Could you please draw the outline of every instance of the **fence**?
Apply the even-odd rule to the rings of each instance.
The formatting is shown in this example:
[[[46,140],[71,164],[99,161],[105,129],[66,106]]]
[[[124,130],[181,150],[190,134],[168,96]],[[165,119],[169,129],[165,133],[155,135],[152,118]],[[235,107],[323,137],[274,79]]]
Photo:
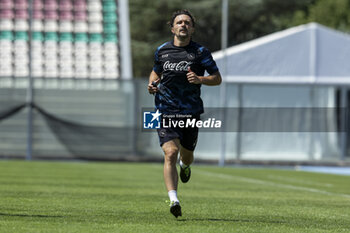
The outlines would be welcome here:
[[[0,78],[0,157],[5,158],[26,158],[31,148],[31,159],[83,159],[106,160],[158,160],[163,159],[156,132],[142,132],[142,108],[153,107],[153,97],[146,92],[147,81],[143,80],[122,81],[110,80],[40,79],[34,79],[33,103],[26,103],[28,79]],[[220,87],[202,87],[202,97],[206,108],[238,109],[237,115],[233,116],[226,112],[226,127],[236,126],[233,130],[223,129],[224,132],[200,132],[196,153],[196,159],[232,162],[272,161],[315,162],[315,163],[348,161],[348,146],[342,151],[344,139],[347,146],[347,128],[338,129],[345,123],[340,110],[341,104],[337,87],[325,86],[240,84],[226,83]],[[289,109],[284,115],[289,116],[280,122],[267,113],[267,109]],[[300,124],[314,125],[316,121],[321,130],[299,130]],[[327,109],[321,114],[303,115],[303,109]],[[30,106],[33,110],[33,125],[31,131],[28,125],[28,117]],[[271,126],[277,127],[277,130],[270,131]],[[295,128],[285,127],[295,123]],[[220,98],[221,93],[227,94]],[[323,115],[321,118],[314,115]],[[27,139],[31,134],[31,140]]]

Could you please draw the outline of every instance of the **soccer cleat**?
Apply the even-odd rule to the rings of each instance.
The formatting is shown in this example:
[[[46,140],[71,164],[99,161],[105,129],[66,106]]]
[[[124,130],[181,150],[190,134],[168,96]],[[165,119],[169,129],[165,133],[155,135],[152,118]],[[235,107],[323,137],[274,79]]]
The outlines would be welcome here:
[[[191,174],[191,170],[190,166],[185,167],[187,168],[182,168],[180,165],[180,178],[183,183],[187,183],[189,181]]]
[[[179,202],[171,202],[170,207],[170,212],[177,218],[178,216],[182,216],[181,210],[181,206],[180,206]]]

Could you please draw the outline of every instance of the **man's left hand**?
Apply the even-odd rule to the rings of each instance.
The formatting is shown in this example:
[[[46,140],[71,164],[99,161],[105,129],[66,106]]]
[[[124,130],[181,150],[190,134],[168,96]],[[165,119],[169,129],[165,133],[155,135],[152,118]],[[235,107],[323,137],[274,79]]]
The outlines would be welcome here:
[[[201,84],[202,82],[200,78],[200,76],[197,76],[189,67],[187,75],[187,80],[188,78],[189,83],[196,84]]]

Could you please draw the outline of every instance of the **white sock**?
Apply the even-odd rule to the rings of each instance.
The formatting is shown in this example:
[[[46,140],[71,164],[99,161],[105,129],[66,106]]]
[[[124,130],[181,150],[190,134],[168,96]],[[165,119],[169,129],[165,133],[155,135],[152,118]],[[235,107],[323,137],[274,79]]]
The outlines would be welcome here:
[[[177,197],[177,191],[175,190],[170,190],[168,193],[169,198],[171,202],[179,202],[178,198]]]
[[[191,165],[187,165],[183,163],[181,159],[180,158],[180,162],[179,163],[182,168],[186,168],[190,166]]]

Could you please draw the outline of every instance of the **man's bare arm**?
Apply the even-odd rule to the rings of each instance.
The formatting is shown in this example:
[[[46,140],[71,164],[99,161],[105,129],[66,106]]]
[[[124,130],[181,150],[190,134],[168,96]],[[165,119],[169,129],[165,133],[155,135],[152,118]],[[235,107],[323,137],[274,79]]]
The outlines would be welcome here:
[[[156,72],[152,70],[151,75],[150,73],[149,80],[148,87],[147,87],[150,94],[153,94],[157,92],[158,90],[158,89],[156,85],[160,82],[161,76],[161,74],[157,74]],[[152,84],[157,84],[155,85]]]
[[[207,76],[198,76],[193,72],[190,69],[189,72],[187,74],[187,78],[190,83],[197,84],[202,84],[211,86],[220,85],[222,81],[221,75],[219,71],[211,75]]]

